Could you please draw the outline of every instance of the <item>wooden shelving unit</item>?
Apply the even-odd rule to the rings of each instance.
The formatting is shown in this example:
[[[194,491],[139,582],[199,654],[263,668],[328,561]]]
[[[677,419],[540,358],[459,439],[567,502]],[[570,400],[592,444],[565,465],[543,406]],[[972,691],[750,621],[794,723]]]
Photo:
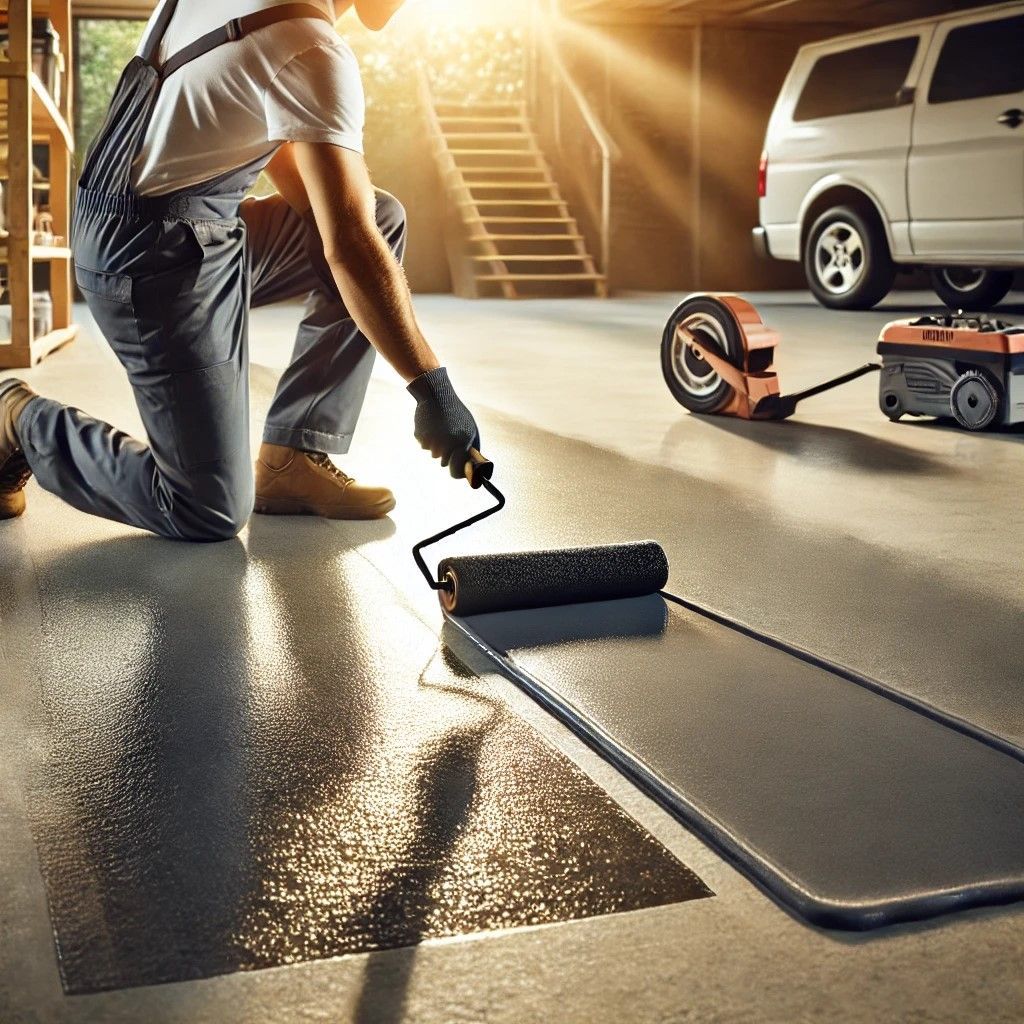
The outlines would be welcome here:
[[[7,6],[9,60],[0,60],[0,101],[5,105],[5,128],[0,134],[7,139],[7,239],[0,239],[0,263],[6,264],[11,308],[11,338],[0,340],[0,368],[27,368],[74,339],[78,328],[72,321],[71,250],[67,247],[70,233],[70,192],[74,141],[71,129],[73,63],[70,0],[9,0]],[[64,74],[58,103],[32,69],[32,18],[48,17],[58,36]],[[32,212],[34,143],[48,145],[49,211],[53,220],[53,234],[64,241],[62,245],[35,245]],[[33,266],[39,263],[49,263],[49,288],[53,309],[53,330],[40,336],[33,336]]]

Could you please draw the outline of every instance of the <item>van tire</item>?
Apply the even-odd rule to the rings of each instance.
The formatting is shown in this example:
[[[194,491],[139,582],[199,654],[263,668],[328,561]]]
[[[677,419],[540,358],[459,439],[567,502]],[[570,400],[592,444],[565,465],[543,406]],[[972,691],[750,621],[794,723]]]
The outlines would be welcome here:
[[[973,272],[968,268],[945,267],[935,268],[930,271],[932,287],[944,304],[954,312],[962,310],[966,313],[978,313],[990,311],[1007,295],[1013,285],[1015,274],[1011,271],[978,268]]]
[[[896,268],[892,261],[883,228],[876,215],[848,205],[829,208],[815,220],[805,239],[803,262],[808,285],[818,302],[827,308],[849,310],[866,310],[873,307],[890,293],[895,280]],[[824,262],[830,249],[834,251],[833,261],[838,259],[840,264]]]

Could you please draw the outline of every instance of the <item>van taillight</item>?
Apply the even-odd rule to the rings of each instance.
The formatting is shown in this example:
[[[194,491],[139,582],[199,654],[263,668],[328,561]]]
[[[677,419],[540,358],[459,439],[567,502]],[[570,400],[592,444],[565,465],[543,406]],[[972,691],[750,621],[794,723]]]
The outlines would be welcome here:
[[[765,198],[767,191],[768,156],[765,151],[761,156],[759,164],[758,175],[758,194],[759,198]]]

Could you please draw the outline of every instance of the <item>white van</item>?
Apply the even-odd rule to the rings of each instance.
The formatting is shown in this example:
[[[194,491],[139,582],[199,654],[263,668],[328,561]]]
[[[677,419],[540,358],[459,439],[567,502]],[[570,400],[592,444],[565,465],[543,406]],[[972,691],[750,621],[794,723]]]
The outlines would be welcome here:
[[[754,232],[759,251],[777,259],[802,261],[810,288],[824,306],[843,309],[870,309],[890,291],[898,268],[928,267],[938,296],[951,308],[977,312],[993,307],[1010,291],[1015,269],[1024,265],[1024,3],[1012,2],[842,37],[800,49],[770,119],[760,174],[760,225]]]

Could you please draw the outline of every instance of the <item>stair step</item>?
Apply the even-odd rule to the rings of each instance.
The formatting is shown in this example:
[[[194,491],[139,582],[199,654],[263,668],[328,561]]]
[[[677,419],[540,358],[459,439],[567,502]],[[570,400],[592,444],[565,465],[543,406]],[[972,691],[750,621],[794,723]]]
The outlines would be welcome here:
[[[490,174],[494,175],[507,174],[541,174],[546,172],[546,168],[542,167],[510,166],[491,166],[482,165],[456,168],[448,173],[473,174]]]
[[[469,257],[476,262],[582,262],[592,258],[588,255],[574,253],[570,254],[514,254],[480,255]]]
[[[491,241],[495,242],[504,241],[542,241],[546,242],[557,241],[570,241],[574,242],[584,240],[584,236],[580,234],[490,234],[486,235],[471,235],[467,240],[471,242],[478,242]]]
[[[556,185],[554,181],[467,181],[466,183],[472,188],[552,188]]]
[[[534,200],[525,199],[495,199],[491,200],[460,200],[458,205],[468,207],[497,207],[520,206],[543,207],[564,205],[564,201],[560,199]]]
[[[455,115],[438,113],[438,119],[443,122],[451,122],[459,124],[485,122],[499,124],[521,124],[526,118],[522,115],[507,115],[487,114],[471,115],[461,114]]]
[[[524,185],[535,186],[530,191],[538,191],[543,188],[558,189],[558,183],[550,179],[542,181],[517,181],[511,180],[507,183],[489,182],[477,182],[471,178],[467,180],[452,180],[449,184],[450,188],[461,187],[475,189],[481,186],[493,189],[501,188],[516,189]]]
[[[462,109],[521,109],[525,105],[519,101],[468,101],[461,99],[444,99],[435,97],[434,103],[435,107],[456,107]]]
[[[482,155],[520,156],[527,156],[542,157],[541,151],[536,148],[529,149],[489,148],[463,148],[449,147],[447,151],[456,156]]]
[[[475,275],[475,281],[480,282],[546,281],[604,281],[604,275],[597,273],[551,274],[519,274],[512,273],[496,275]]]
[[[506,216],[465,218],[464,223],[515,223],[519,224],[526,223],[555,223],[568,224],[575,223],[572,217],[557,217],[551,218],[525,216]]]
[[[466,182],[466,187],[472,190],[479,189],[495,190],[494,189],[537,191],[535,190],[555,190],[558,186],[553,182],[489,182]]]
[[[447,139],[477,139],[475,140],[504,139],[531,140],[533,137],[532,132],[527,131],[511,132],[499,132],[444,132],[443,137]]]

